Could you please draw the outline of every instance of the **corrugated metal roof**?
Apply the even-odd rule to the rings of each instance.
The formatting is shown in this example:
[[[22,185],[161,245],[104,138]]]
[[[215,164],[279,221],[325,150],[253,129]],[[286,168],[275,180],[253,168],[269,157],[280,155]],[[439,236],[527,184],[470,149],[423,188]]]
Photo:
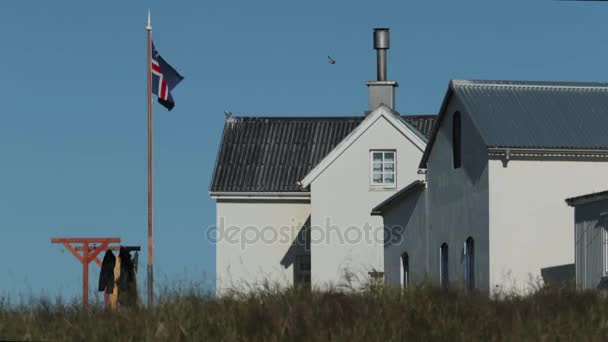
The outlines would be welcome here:
[[[568,205],[573,207],[582,204],[584,204],[608,199],[608,191],[601,191],[603,192],[598,192],[579,196],[575,197],[569,198],[565,200]]]
[[[479,81],[453,80],[450,85],[438,118],[439,126],[443,120],[448,101],[453,96],[458,98],[471,118],[485,143],[489,147],[539,148],[554,149],[608,149],[608,135],[606,131],[608,127],[608,83],[549,82],[515,81]],[[431,136],[421,163],[421,167],[426,167],[426,161],[433,145],[438,126]]]
[[[485,81],[454,81],[453,85],[455,94],[463,103],[487,145],[495,147],[557,148],[598,149],[608,148],[608,84],[586,83],[540,82]]]
[[[426,141],[427,141],[431,134],[433,130],[437,115],[405,115],[400,117],[405,121],[410,124],[421,133],[421,137]]]
[[[355,117],[232,117],[226,120],[210,188],[210,192],[297,192],[304,191],[296,184],[311,170],[342,140],[364,120],[363,116]],[[418,130],[426,137],[431,133],[435,115],[417,115],[401,117]]]

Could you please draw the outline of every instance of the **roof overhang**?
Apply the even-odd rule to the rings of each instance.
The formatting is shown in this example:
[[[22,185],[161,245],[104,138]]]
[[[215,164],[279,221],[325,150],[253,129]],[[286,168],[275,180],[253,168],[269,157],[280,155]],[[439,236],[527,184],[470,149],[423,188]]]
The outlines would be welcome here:
[[[420,191],[424,190],[426,186],[426,182],[421,180],[416,180],[411,183],[388,198],[378,205],[372,209],[371,214],[377,216],[381,216],[385,210],[398,200],[406,198],[411,195]]]
[[[534,84],[528,84],[524,81],[501,81],[451,80],[445,95],[433,130],[430,136],[419,166],[420,169],[426,169],[429,158],[440,128],[447,114],[447,108],[455,93],[456,87],[475,85],[487,85],[493,87],[511,87],[515,86],[523,88],[539,88],[554,87],[576,89],[595,89],[608,87],[606,83],[589,83],[567,82],[534,82]],[[567,150],[565,158],[578,158],[588,156],[591,158],[596,158],[596,156],[603,156],[603,149],[597,149],[587,150],[571,148],[552,148],[547,146],[543,148],[523,148],[513,147],[511,152],[517,152],[519,150],[526,154],[526,159],[533,159],[535,156],[544,158],[551,157],[550,151],[554,151],[556,157],[563,152]],[[466,103],[462,103],[463,109],[470,113]],[[494,147],[488,146],[490,154]],[[586,151],[593,151],[594,156]],[[472,125],[476,125],[475,119]]]
[[[441,123],[446,115],[446,110],[450,100],[453,94],[453,79],[449,83],[448,88],[445,95],[443,100],[433,129],[425,149],[419,165],[419,169],[426,169],[429,156],[436,139]]]
[[[211,199],[221,199],[244,200],[310,200],[310,192],[209,192]]]
[[[509,160],[513,159],[518,160],[569,160],[608,160],[608,149],[586,149],[564,148],[538,148],[516,147],[494,147],[490,146],[488,149],[488,155],[490,159],[494,159]]]
[[[608,191],[604,191],[602,192],[598,192],[584,195],[570,198],[569,198],[564,201],[570,206],[574,207],[580,205],[599,201],[606,200],[608,199]]]
[[[384,118],[400,132],[421,151],[424,151],[426,147],[426,139],[412,126],[400,117],[400,116],[385,105],[382,105],[373,111],[345,138],[316,166],[298,183],[303,189],[308,188],[313,181],[320,175],[340,156],[361,136],[380,119]]]

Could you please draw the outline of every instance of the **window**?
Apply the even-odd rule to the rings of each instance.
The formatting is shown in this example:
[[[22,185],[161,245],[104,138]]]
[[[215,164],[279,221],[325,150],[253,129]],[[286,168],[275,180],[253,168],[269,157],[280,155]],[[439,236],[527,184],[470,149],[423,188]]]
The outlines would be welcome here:
[[[377,287],[383,285],[384,281],[384,272],[375,271],[372,271],[368,272],[370,280],[370,286],[373,287]]]
[[[396,160],[396,155],[395,151],[371,151],[371,186],[394,188],[396,185],[396,174],[395,170]]]
[[[604,259],[603,275],[606,276],[608,275],[608,232],[607,227],[604,227],[600,230],[602,230],[602,239]]]
[[[465,254],[465,290],[469,292],[473,291],[475,289],[474,270],[474,239],[470,236],[465,242],[464,252]]]
[[[453,116],[452,135],[453,162],[454,169],[461,168],[461,117],[460,112],[456,111]]]
[[[311,284],[311,262],[310,253],[305,255],[300,255],[296,256],[295,265],[293,265],[294,269],[293,268],[294,274],[294,285],[297,287],[310,288]]]
[[[440,287],[443,288],[447,288],[449,284],[449,278],[448,247],[447,243],[443,243],[440,248]]]
[[[401,283],[403,288],[408,287],[409,283],[409,257],[407,253],[403,253],[401,257]]]

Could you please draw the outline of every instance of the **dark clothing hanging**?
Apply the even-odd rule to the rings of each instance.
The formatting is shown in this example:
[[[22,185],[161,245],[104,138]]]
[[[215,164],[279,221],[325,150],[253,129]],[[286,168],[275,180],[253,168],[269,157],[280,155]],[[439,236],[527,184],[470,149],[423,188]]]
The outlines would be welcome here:
[[[114,269],[116,261],[116,258],[109,248],[106,252],[102,261],[101,269],[99,278],[98,291],[106,291],[104,292],[110,294],[113,292],[114,284]]]
[[[123,305],[130,306],[134,305],[137,300],[137,291],[135,271],[135,266],[131,258],[131,256],[128,250],[121,246],[119,256],[121,260],[120,269],[120,275],[118,281],[118,287],[119,291],[118,298],[119,303]]]

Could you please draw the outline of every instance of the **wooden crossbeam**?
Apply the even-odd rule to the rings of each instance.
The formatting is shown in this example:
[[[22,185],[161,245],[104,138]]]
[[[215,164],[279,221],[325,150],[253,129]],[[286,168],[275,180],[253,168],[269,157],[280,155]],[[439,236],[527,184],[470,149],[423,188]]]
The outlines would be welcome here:
[[[121,247],[125,249],[130,252],[133,251],[141,251],[141,247],[139,246],[110,246],[106,248],[109,249],[113,251],[119,251]],[[81,246],[77,246],[73,248],[78,251],[82,251],[83,249],[83,247]],[[94,250],[95,246],[91,247],[89,247],[89,250]]]
[[[105,242],[114,243],[120,243],[122,239],[118,238],[52,238],[50,243],[81,243],[85,242],[90,243],[101,243]]]
[[[102,261],[97,257],[101,252],[110,248],[116,248],[108,246],[112,243],[119,243],[121,242],[120,238],[52,238],[51,243],[61,244],[75,256],[80,261],[83,266],[83,306],[85,310],[88,305],[88,283],[89,263],[94,262],[100,266],[102,265]],[[80,246],[74,246],[71,244],[83,244]],[[109,297],[105,295],[106,303]],[[91,244],[95,245],[99,246],[91,246]]]
[[[128,252],[135,251],[141,251],[141,247],[139,246],[108,246],[108,247],[103,250],[106,250],[119,251],[121,247],[126,249]],[[94,256],[96,257],[92,260],[94,262],[101,267],[102,263],[102,259],[101,261],[98,256]],[[75,246],[77,247],[72,247],[77,251],[82,251],[84,247],[80,246]],[[89,247],[89,251],[93,251],[96,247],[94,245],[93,247]]]

